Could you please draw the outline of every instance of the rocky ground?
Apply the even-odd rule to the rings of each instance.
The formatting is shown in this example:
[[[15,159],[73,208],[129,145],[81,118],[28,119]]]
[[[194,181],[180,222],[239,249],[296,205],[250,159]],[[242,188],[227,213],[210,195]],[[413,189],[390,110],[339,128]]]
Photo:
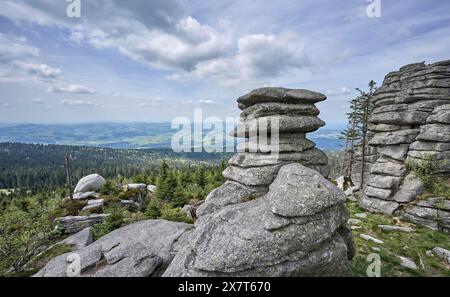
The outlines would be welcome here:
[[[450,235],[440,231],[436,231],[420,226],[400,221],[396,218],[380,214],[375,214],[365,211],[359,207],[357,202],[346,202],[351,214],[351,219],[352,231],[356,248],[356,254],[351,263],[354,276],[367,276],[366,272],[368,265],[367,256],[372,253],[379,253],[381,260],[381,277],[388,277],[411,276],[450,276],[450,263],[436,255],[435,252],[431,252],[434,248],[440,247],[450,251]],[[383,230],[379,225],[396,226],[405,228],[394,228],[399,230]],[[360,235],[368,235],[383,242],[384,243],[377,243],[372,240],[363,239]],[[405,266],[409,264],[410,268],[402,266],[402,262]],[[407,258],[403,262],[401,257]],[[413,265],[408,260],[413,261]],[[416,268],[412,268],[415,264]]]

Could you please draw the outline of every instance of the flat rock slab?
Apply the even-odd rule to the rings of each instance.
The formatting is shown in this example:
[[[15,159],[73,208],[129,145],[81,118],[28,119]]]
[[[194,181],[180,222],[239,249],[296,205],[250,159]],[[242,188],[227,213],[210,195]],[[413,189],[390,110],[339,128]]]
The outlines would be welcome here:
[[[90,227],[96,224],[102,223],[109,214],[92,214],[88,216],[68,216],[55,219],[56,224],[58,229],[62,230],[65,234],[73,234],[78,232],[88,227]]]
[[[382,225],[378,225],[379,228],[383,230],[390,231],[398,231],[410,233],[410,232],[414,232],[414,229],[410,228],[412,227],[402,226],[398,226]]]
[[[272,103],[257,103],[245,109],[241,114],[241,119],[251,119],[265,116],[280,115],[288,115],[292,116],[303,115],[316,116],[320,113],[317,107],[314,106],[314,104],[294,104],[276,103],[270,102]]]
[[[272,132],[281,134],[286,133],[295,133],[299,132],[302,133],[315,131],[321,127],[325,126],[325,122],[314,116],[295,116],[279,115],[281,116],[263,117],[257,119],[247,120],[241,123],[233,130],[231,132],[230,136],[242,138],[248,138],[252,135],[272,135]]]
[[[135,223],[115,230],[87,246],[81,249],[76,252],[80,260],[80,276],[95,277],[137,277],[160,276],[164,270],[171,261],[178,249],[185,244],[186,234],[192,230],[193,226],[188,224],[183,223],[171,222],[163,220],[149,220]],[[34,276],[38,277],[65,277],[74,254],[72,253],[66,253],[53,259],[41,270]]]
[[[368,216],[367,215],[366,213],[358,213],[354,214],[355,217],[359,219],[364,219]]]
[[[351,225],[356,225],[361,223],[362,221],[358,219],[355,219],[351,218],[348,220],[348,224]]]
[[[245,95],[238,98],[237,101],[241,109],[246,108],[253,105],[258,103],[273,102],[292,104],[301,103],[314,103],[324,101],[327,97],[320,93],[311,91],[304,89],[295,89],[281,88],[268,87],[256,89]]]
[[[383,241],[366,234],[360,234],[360,237],[365,240],[374,242],[378,244],[382,244],[384,243]]]

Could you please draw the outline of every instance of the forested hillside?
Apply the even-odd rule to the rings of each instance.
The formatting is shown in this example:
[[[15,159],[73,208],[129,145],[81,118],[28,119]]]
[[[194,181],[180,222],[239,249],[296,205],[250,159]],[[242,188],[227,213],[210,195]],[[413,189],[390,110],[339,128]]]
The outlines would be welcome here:
[[[175,153],[169,149],[152,149],[140,150],[99,148],[76,146],[6,143],[0,143],[0,189],[26,188],[37,192],[62,186],[66,183],[66,174],[64,162],[65,153],[70,153],[72,157],[73,177],[75,181],[88,174],[95,172],[105,177],[116,177],[120,175],[128,177],[144,172],[149,172],[159,166],[162,159],[167,159],[168,164],[172,166],[186,165],[200,163],[209,163],[218,164],[228,155],[217,153]]]

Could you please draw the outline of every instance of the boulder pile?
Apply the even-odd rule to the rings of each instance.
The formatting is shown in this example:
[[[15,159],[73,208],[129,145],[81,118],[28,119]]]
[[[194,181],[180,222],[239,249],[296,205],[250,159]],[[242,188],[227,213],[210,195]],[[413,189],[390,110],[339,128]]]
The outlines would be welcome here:
[[[290,163],[299,163],[318,171],[325,177],[329,175],[328,159],[325,153],[315,147],[315,143],[306,138],[306,133],[315,131],[326,124],[318,118],[319,111],[314,104],[326,99],[325,95],[312,91],[301,89],[271,88],[259,88],[237,99],[239,107],[242,111],[239,124],[231,133],[234,137],[245,138],[245,142],[239,143],[236,154],[229,160],[229,166],[224,170],[223,175],[227,180],[223,185],[210,193],[206,199],[205,203],[198,208],[197,216],[210,213],[224,206],[243,202],[247,199],[261,196],[268,192],[269,186],[275,179],[281,167]]]
[[[408,169],[408,165],[432,158],[439,161],[449,160],[450,154],[450,61],[444,61],[428,65],[421,63],[407,65],[394,72],[388,74],[385,78],[383,84],[375,93],[374,100],[375,108],[370,118],[369,132],[373,135],[369,142],[369,149],[374,163],[368,167],[365,187],[360,203],[362,207],[371,211],[398,215],[413,222],[425,225],[431,228],[450,231],[450,208],[437,197],[424,200],[416,199],[424,190],[424,184]],[[445,177],[450,173],[450,166],[444,162],[436,174]]]

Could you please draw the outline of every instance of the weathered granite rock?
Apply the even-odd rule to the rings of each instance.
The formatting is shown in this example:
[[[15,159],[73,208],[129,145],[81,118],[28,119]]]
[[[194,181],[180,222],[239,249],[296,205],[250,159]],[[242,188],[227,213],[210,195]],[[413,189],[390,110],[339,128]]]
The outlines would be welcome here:
[[[198,207],[196,213],[197,217],[214,212],[228,205],[236,204],[248,201],[258,196],[256,191],[241,184],[237,182],[230,181],[226,181],[223,185],[217,188],[210,192],[206,198],[204,203]]]
[[[416,270],[418,269],[417,266],[414,261],[410,258],[405,257],[401,256],[398,256],[400,260],[400,265],[407,268],[414,270]]]
[[[227,179],[238,182],[245,185],[250,186],[266,186],[270,185],[275,178],[277,173],[281,166],[282,165],[270,165],[272,166],[252,167],[244,168],[240,167],[232,166],[227,167],[223,172],[223,176]]]
[[[84,229],[92,226],[99,223],[102,223],[109,214],[92,214],[88,216],[68,216],[55,219],[55,223],[58,229],[59,229],[65,233],[70,234],[76,233]]]
[[[272,154],[250,153],[239,153],[230,158],[229,163],[230,165],[235,166],[246,168],[253,167],[259,167],[266,166],[277,165],[288,162],[296,162],[300,163],[304,165],[327,165],[328,159],[325,153],[317,148],[313,148],[300,153],[286,153]]]
[[[421,63],[416,63],[404,66],[398,71],[391,72],[386,76],[382,85],[374,94],[375,107],[369,121],[368,134],[371,138],[368,145],[376,150],[371,156],[375,156],[375,161],[370,163],[363,171],[368,173],[366,180],[373,181],[364,188],[360,205],[372,211],[377,211],[389,214],[395,213],[413,222],[445,230],[448,226],[446,210],[437,207],[432,201],[427,202],[415,201],[424,190],[420,181],[408,172],[405,165],[406,162],[419,162],[432,156],[438,160],[448,160],[450,156],[450,61],[443,61],[428,65]],[[387,188],[392,191],[390,198],[395,201],[383,201],[379,198],[386,199],[387,193],[373,188]],[[436,173],[441,175],[450,173],[447,165],[442,165]],[[392,176],[397,179],[396,186],[392,185]],[[433,215],[441,215],[440,219],[432,219]]]
[[[276,88],[269,87],[265,88],[256,89],[245,95],[241,97],[237,100],[240,109],[247,108],[258,103],[266,103],[271,102],[291,104],[317,103],[326,99],[325,95],[315,92],[307,90],[302,89],[298,89]]]
[[[364,195],[360,198],[359,205],[363,208],[373,212],[382,213],[386,214],[391,215],[393,214],[395,210],[397,210],[400,205],[399,203],[393,201],[389,201],[380,199],[373,197],[369,197],[365,195]]]
[[[97,199],[101,196],[98,193],[91,191],[88,192],[82,192],[74,193],[73,195],[73,199],[76,200],[83,200],[92,198]]]
[[[360,234],[360,237],[365,240],[374,242],[375,243],[379,244],[383,244],[383,241],[366,234]]]
[[[92,200],[88,200],[87,205],[82,208],[82,210],[99,209],[104,206],[104,200],[102,199],[94,199]]]
[[[81,261],[81,272],[80,276],[94,277],[137,277],[160,276],[165,269],[169,264],[179,248],[187,244],[186,240],[188,235],[192,229],[192,225],[161,220],[149,220],[135,223],[116,230],[110,233],[91,244],[77,251]],[[34,277],[66,277],[70,263],[70,258],[71,252],[57,257],[53,259],[41,270]]]
[[[314,116],[296,116],[276,115],[278,116],[267,117],[263,117],[246,121],[240,124],[231,132],[231,136],[243,138],[248,138],[252,135],[257,135],[271,133],[272,127],[277,127],[280,133],[312,132],[325,125],[323,121]],[[278,122],[272,122],[271,118],[276,118]]]
[[[315,116],[319,115],[319,111],[314,104],[288,104],[272,102],[267,103],[257,103],[249,107],[242,112],[241,117],[244,120],[268,116],[277,115],[283,115],[296,116],[300,115]]]
[[[371,174],[380,175],[392,176],[403,177],[406,172],[406,170],[405,165],[386,160],[381,157],[377,161],[371,168],[370,172]]]
[[[282,167],[275,181],[271,185],[267,195],[247,202],[225,206],[218,211],[201,217],[196,221],[195,228],[189,239],[190,244],[177,254],[163,276],[289,276],[350,275],[347,253],[353,248],[351,240],[350,230],[347,226],[348,212],[342,201],[346,198],[343,193],[318,173],[299,164],[290,164]]]
[[[147,191],[149,191],[151,193],[155,193],[157,189],[158,188],[154,185],[148,185],[147,187]]]
[[[440,247],[436,247],[432,249],[432,253],[446,262],[446,264],[449,264],[450,266],[450,251]]]
[[[397,145],[390,145],[382,146],[378,147],[377,152],[380,154],[393,159],[398,160],[405,160],[409,148],[409,144],[399,144]]]
[[[397,231],[409,233],[414,231],[415,230],[411,228],[406,226],[398,226],[382,225],[378,225],[379,228],[386,231]]]
[[[403,144],[408,144],[412,143],[419,133],[419,129],[409,129],[407,130],[402,130],[390,132],[382,132],[376,133],[374,137],[369,141],[369,145],[374,146],[383,146]]]
[[[94,242],[93,238],[92,229],[91,227],[88,227],[71,236],[62,241],[62,243],[67,244],[71,246],[73,251],[78,250],[85,247],[89,245]]]
[[[372,187],[370,186],[366,186],[365,191],[365,193],[367,196],[374,197],[385,200],[392,200],[390,198],[392,194],[392,190],[388,189],[384,189]]]
[[[405,178],[402,185],[401,186],[399,191],[394,194],[393,200],[397,201],[398,202],[403,202],[403,203],[412,201],[413,200],[420,194],[424,191],[424,187],[422,182],[416,177],[412,174],[410,172]]]
[[[447,143],[450,142],[450,130],[449,125],[441,124],[427,124],[422,126],[421,125],[420,133],[417,137],[416,140],[426,141],[439,142],[443,142]]]
[[[125,191],[126,190],[142,190],[147,189],[147,185],[142,183],[131,183],[124,186]]]
[[[408,205],[405,210],[400,213],[400,218],[407,220],[416,224],[423,225],[431,229],[436,230],[441,230],[445,232],[450,233],[450,212],[434,208],[422,207],[414,204],[412,205]]]
[[[370,175],[368,183],[369,186],[377,188],[386,189],[394,189],[398,188],[401,179],[400,177],[392,176],[388,176],[378,175],[372,174],[374,175]]]
[[[104,184],[105,183],[105,179],[99,175],[97,174],[92,174],[87,176],[86,176],[79,180],[76,187],[75,188],[74,193],[82,193],[94,191],[94,192],[99,190]]]
[[[311,149],[315,147],[315,143],[305,138],[305,133],[297,133],[293,134],[280,134],[278,140],[272,143],[269,136],[266,141],[259,139],[256,141],[249,139],[248,141],[242,142],[237,145],[237,151],[240,152],[263,153],[268,153],[273,151],[282,152],[302,152]]]

